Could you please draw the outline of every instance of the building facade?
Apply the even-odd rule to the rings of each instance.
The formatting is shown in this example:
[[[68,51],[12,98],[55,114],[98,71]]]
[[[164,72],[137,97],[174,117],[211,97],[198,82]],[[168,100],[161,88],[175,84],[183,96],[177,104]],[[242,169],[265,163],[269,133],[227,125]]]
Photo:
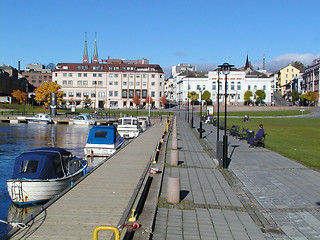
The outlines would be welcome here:
[[[78,107],[84,107],[86,99],[90,99],[92,108],[129,108],[134,107],[133,100],[134,95],[137,94],[141,101],[142,106],[146,106],[145,99],[149,96],[154,100],[154,107],[160,108],[160,99],[163,95],[164,89],[164,73],[159,65],[126,63],[125,61],[118,59],[109,59],[104,63],[61,63],[57,64],[56,68],[53,72],[53,80],[63,87],[61,89],[64,93],[64,99],[68,105],[74,104]]]
[[[219,98],[219,103],[224,103],[225,99],[224,97],[227,89],[227,104],[234,105],[242,105],[245,103],[244,98],[245,91],[251,91],[253,95],[251,99],[254,103],[257,97],[254,93],[258,90],[263,90],[266,94],[265,102],[269,105],[271,105],[273,100],[274,82],[274,78],[272,78],[263,72],[259,71],[255,71],[249,68],[249,64],[246,64],[246,66],[239,69],[233,67],[227,77],[227,88],[225,88],[225,75],[223,75],[219,69],[216,69],[208,72],[190,71],[188,70],[178,74],[175,77],[171,76],[165,83],[170,85],[166,88],[171,92],[166,92],[168,99],[180,104],[187,104],[188,100],[188,93],[193,91],[200,93],[199,89],[208,91],[211,95],[210,99],[212,100],[213,104],[216,104]],[[218,92],[218,86],[219,88],[219,95]],[[217,83],[219,78],[219,84]]]
[[[38,64],[28,64],[26,68],[26,70],[21,72],[22,77],[26,78],[29,82],[31,84],[37,88],[42,84],[46,82],[51,82],[52,80],[52,72],[50,69],[46,69],[44,65]]]
[[[79,108],[83,108],[89,101],[93,109],[101,108],[129,108],[136,107],[133,101],[134,96],[137,95],[141,101],[140,105],[143,107],[150,104],[145,101],[147,97],[151,97],[153,101],[153,107],[160,108],[161,103],[160,99],[164,94],[164,73],[161,67],[155,64],[150,64],[148,59],[131,60],[117,59],[102,59],[100,62],[98,58],[97,41],[95,38],[94,55],[90,64],[86,39],[85,43],[82,63],[58,63],[52,75],[52,80],[59,84],[64,94],[63,98],[67,106],[74,105]]]
[[[282,93],[283,96],[286,92],[286,85],[290,82],[296,77],[300,76],[300,70],[289,64],[289,65],[283,68],[277,73],[278,75],[278,89],[276,89]]]
[[[320,59],[318,60],[316,60],[314,64],[309,67],[306,68],[303,75],[302,76],[303,80],[302,81],[302,93],[305,93],[309,91],[317,92],[318,93],[319,98],[320,96],[319,85],[319,77],[320,63]],[[320,102],[318,97],[318,99],[315,105],[316,105],[320,106]]]

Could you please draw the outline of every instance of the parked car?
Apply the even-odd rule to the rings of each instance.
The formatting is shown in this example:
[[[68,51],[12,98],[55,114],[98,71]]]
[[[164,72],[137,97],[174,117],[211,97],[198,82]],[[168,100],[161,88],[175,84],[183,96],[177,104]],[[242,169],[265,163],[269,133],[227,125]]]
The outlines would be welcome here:
[[[263,101],[256,101],[255,104],[257,106],[267,106],[267,104]]]

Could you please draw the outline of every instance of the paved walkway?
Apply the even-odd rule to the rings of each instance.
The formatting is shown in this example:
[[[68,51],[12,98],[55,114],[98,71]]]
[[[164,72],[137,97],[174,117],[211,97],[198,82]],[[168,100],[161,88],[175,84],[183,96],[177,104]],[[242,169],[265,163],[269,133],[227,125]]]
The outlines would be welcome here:
[[[216,127],[205,123],[203,127],[206,131],[203,139],[199,139],[199,135],[196,129],[199,125],[199,118],[194,119],[196,128],[192,129],[185,119],[185,115],[181,111],[181,116],[177,115],[178,124],[179,167],[170,167],[170,150],[167,151],[167,165],[163,181],[154,231],[153,239],[257,239],[320,239],[320,173],[264,148],[249,148],[245,140],[239,140],[233,137],[229,137],[229,154],[232,160],[228,170],[218,168],[215,158],[216,134]],[[181,187],[181,202],[176,205],[166,203],[167,181],[169,176],[174,177],[180,177]],[[224,132],[220,132],[221,139]],[[167,146],[171,148],[171,142]]]

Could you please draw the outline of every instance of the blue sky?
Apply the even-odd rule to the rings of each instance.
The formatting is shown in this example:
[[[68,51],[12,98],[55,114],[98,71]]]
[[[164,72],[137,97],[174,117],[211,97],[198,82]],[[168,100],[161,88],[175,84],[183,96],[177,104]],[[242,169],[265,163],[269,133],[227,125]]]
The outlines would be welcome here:
[[[87,32],[89,56],[93,54],[95,31],[97,36],[99,59],[116,58],[134,59],[147,58],[151,63],[158,64],[166,70],[179,63],[190,63],[198,66],[199,70],[209,70],[220,64],[227,62],[238,67],[244,66],[247,53],[251,62],[257,67],[262,65],[263,54],[265,54],[267,70],[272,71],[296,60],[309,65],[314,58],[319,57],[320,49],[319,13],[320,1],[274,0],[263,1],[253,0],[231,0],[227,1],[205,0],[192,1],[186,0],[155,1],[147,0],[97,0],[93,1],[73,0],[41,0],[21,1],[4,1],[1,8],[0,22],[1,30],[0,41],[0,65],[5,64],[17,67],[17,63],[20,59],[22,68],[31,63],[38,63],[42,64],[66,62],[81,62],[84,45],[85,32]]]

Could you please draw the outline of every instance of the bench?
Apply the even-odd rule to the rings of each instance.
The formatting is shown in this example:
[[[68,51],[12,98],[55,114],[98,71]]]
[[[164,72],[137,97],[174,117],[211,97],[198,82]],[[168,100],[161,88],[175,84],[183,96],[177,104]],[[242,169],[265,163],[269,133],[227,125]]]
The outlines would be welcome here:
[[[237,125],[232,125],[232,126],[229,131],[230,135],[233,136],[237,137],[239,132],[239,128],[241,128]]]
[[[243,128],[242,131],[243,132],[238,132],[237,135],[237,139],[242,140],[247,138],[247,134],[248,130],[247,128]]]
[[[263,139],[256,139],[254,140],[254,144],[255,148],[258,147],[263,147],[264,149],[265,145],[265,142],[264,144],[265,140],[267,134],[265,132],[262,138]]]

